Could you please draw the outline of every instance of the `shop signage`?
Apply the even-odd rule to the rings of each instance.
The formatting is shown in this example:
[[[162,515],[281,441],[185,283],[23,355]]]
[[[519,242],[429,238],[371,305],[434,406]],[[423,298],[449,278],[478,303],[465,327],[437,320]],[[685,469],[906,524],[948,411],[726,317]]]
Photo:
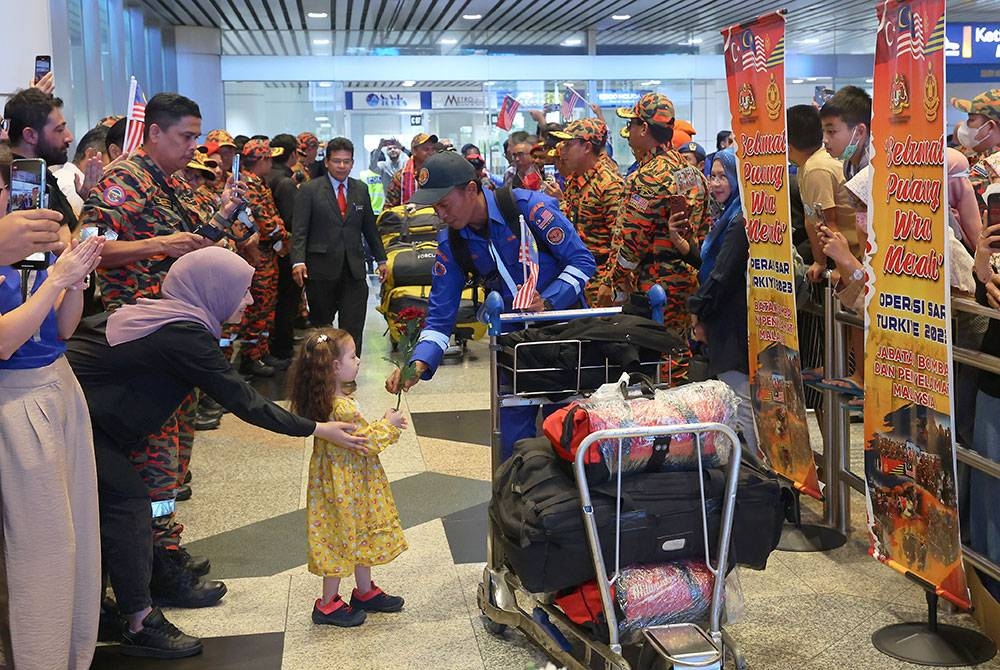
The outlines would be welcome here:
[[[422,114],[410,114],[410,125],[415,127],[417,126],[421,126],[423,122]]]
[[[481,110],[485,108],[486,104],[486,97],[483,92],[475,91],[469,91],[441,92],[436,91],[431,94],[432,109],[470,109]]]
[[[783,13],[771,13],[749,23],[732,26],[722,31],[733,129],[736,136],[741,198],[750,246],[747,283],[748,287],[749,366],[752,397],[759,444],[774,469],[803,493],[821,498],[806,418],[799,352],[793,255],[786,132],[784,70],[785,21]]]
[[[421,94],[416,91],[407,91],[403,92],[393,91],[352,91],[346,93],[346,109],[361,110],[421,110]]]
[[[944,0],[890,0],[878,6],[879,21],[873,90],[869,257],[867,271],[871,282],[866,296],[865,397],[865,465],[872,555],[965,609],[971,605],[962,564],[956,487],[953,414],[949,262],[945,156],[944,69]]]
[[[950,64],[995,64],[1000,63],[1000,24],[964,24],[948,23],[945,27],[945,59]]]
[[[596,99],[598,104],[603,107],[613,107],[630,106],[635,104],[641,96],[639,92],[635,91],[605,91],[596,93]]]

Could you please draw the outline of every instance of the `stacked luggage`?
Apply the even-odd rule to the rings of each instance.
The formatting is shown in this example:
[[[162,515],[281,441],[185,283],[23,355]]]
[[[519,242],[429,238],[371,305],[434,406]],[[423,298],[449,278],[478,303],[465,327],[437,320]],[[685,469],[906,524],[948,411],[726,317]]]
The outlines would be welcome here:
[[[376,223],[387,255],[387,279],[382,285],[380,303],[377,309],[386,319],[394,350],[404,326],[398,317],[402,310],[410,307],[419,309],[426,313],[437,249],[437,235],[443,226],[431,207],[408,212],[404,205],[382,211]],[[484,298],[482,288],[467,288],[463,292],[454,334],[459,343],[483,337],[487,327],[476,319],[476,311]]]
[[[714,580],[705,565],[706,537],[710,556],[716,556],[726,483],[724,469],[735,447],[720,433],[698,437],[685,433],[658,438],[625,438],[619,454],[618,439],[594,442],[583,457],[604,564],[609,574],[622,567],[614,594],[622,634],[654,624],[704,616]],[[733,425],[739,401],[727,385],[712,380],[671,389],[645,388],[639,396],[623,395],[618,385],[605,385],[589,398],[574,402],[550,415],[542,425],[546,436],[519,441],[512,457],[500,466],[494,477],[494,489],[489,511],[495,532],[495,549],[528,592],[552,594],[573,621],[601,611],[599,598],[595,602],[594,565],[585,531],[578,486],[571,468],[583,438],[600,429],[711,423]],[[778,542],[784,517],[777,477],[743,464],[740,471],[727,570],[738,564],[761,570]]]

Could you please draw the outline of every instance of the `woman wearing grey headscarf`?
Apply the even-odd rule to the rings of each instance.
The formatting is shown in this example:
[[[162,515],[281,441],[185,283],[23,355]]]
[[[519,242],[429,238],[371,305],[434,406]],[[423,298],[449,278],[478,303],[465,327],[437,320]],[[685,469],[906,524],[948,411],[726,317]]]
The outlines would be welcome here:
[[[149,590],[153,559],[149,491],[132,465],[141,455],[141,438],[157,430],[192,389],[198,387],[245,421],[274,432],[295,436],[319,436],[346,448],[364,450],[364,439],[350,435],[351,425],[338,422],[319,423],[292,414],[260,395],[233,369],[218,347],[222,322],[239,322],[245,307],[253,302],[248,291],[254,269],[232,251],[210,246],[183,256],[174,263],[163,281],[161,299],[140,299],[136,304],[121,307],[109,316],[102,315],[85,320],[69,345],[68,357],[87,398],[93,427],[98,479],[103,559],[120,609],[128,621],[123,633],[122,652],[129,655],[176,659],[201,652],[201,640],[178,631],[152,603]]]

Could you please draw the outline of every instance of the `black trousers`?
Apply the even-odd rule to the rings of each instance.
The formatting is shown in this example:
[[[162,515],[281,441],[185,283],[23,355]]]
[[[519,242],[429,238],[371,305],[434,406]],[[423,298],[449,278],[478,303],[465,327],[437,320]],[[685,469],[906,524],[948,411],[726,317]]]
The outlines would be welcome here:
[[[147,487],[133,466],[127,449],[117,444],[105,432],[94,426],[95,453],[97,468],[102,562],[115,593],[116,600],[122,613],[131,614],[151,606],[150,583],[152,573],[153,547],[151,503]]]
[[[274,325],[270,334],[269,345],[271,354],[279,358],[291,358],[294,352],[294,321],[297,314],[300,295],[300,289],[292,278],[291,263],[288,256],[278,258],[278,281]]]
[[[306,285],[310,313],[309,320],[311,325],[319,327],[330,326],[337,316],[338,327],[350,333],[354,339],[358,354],[362,352],[362,338],[367,309],[368,285],[366,276],[356,280],[346,269],[338,280],[308,278]]]

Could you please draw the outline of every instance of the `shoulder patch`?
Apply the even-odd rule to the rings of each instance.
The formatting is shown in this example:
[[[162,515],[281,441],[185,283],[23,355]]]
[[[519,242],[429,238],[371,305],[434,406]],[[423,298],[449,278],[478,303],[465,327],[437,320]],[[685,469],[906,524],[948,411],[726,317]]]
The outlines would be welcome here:
[[[101,195],[101,198],[104,203],[110,206],[117,207],[125,203],[127,198],[124,188],[118,185],[112,185],[105,188]]]
[[[642,213],[648,211],[650,205],[649,200],[637,193],[634,193],[628,201],[628,205],[632,208]]]
[[[701,173],[689,166],[676,171],[672,174],[679,193],[687,193],[693,191],[701,192],[702,186]]]
[[[446,275],[447,269],[445,265],[441,261],[436,261],[432,269],[432,276],[437,277],[442,277]]]
[[[565,240],[565,231],[559,226],[551,228],[546,235],[546,240],[553,246],[558,246]]]
[[[539,229],[543,230],[549,226],[554,219],[553,213],[541,203],[540,203],[532,209],[532,216],[530,217],[539,228]]]

